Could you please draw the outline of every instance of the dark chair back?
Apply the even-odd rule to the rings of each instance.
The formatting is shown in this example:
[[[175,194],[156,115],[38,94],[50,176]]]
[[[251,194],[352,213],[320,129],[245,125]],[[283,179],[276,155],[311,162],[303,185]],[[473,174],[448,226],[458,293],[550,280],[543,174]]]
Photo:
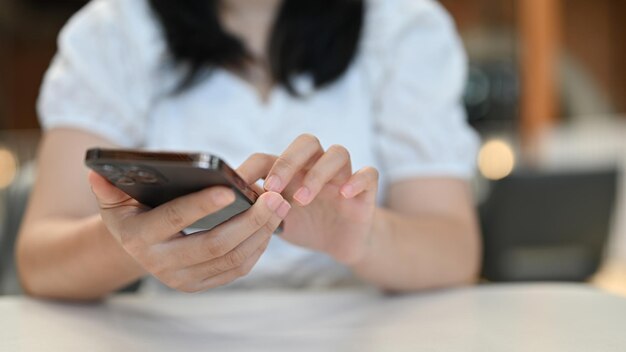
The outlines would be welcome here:
[[[618,174],[616,169],[607,170],[561,173],[526,172],[514,174],[502,180],[492,183],[490,196],[481,208],[481,217],[484,240],[483,276],[492,281],[522,281],[533,280],[584,281],[597,270],[602,259],[604,246],[610,230],[616,195]]]

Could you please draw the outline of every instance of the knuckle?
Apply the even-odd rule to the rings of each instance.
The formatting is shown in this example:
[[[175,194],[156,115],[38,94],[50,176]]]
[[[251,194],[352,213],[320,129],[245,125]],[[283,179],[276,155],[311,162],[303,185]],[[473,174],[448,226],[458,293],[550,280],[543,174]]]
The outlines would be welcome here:
[[[218,236],[207,237],[205,248],[206,246],[206,251],[210,257],[215,258],[222,257],[228,253],[226,246],[222,238]]]
[[[200,291],[200,286],[199,288],[198,282],[188,277],[188,272],[183,270],[183,271],[174,272],[169,275],[166,281],[163,281],[167,286],[173,289],[181,292],[190,293],[194,293]]]
[[[184,218],[179,208],[176,206],[172,204],[166,208],[166,220],[168,224],[175,228],[178,228],[184,226]]]
[[[229,268],[234,268],[239,267],[246,261],[247,257],[241,250],[234,250],[230,252],[230,253],[225,256],[225,259]]]
[[[245,263],[239,268],[241,268],[240,273],[241,276],[245,276],[249,274],[252,270],[256,262],[254,261],[249,261]]]
[[[350,156],[349,152],[346,147],[343,146],[338,144],[334,144],[329,147],[328,152],[332,153],[337,155],[343,159],[348,159]]]
[[[260,210],[255,210],[257,211],[251,211],[248,216],[249,226],[255,229],[261,228],[267,221],[266,213]]]
[[[252,269],[247,267],[249,266],[242,265],[235,269],[235,273],[237,277],[243,277],[247,275],[251,270]]]
[[[118,230],[114,232],[117,232],[117,236],[119,237],[120,243],[127,251],[130,251],[136,247],[136,237],[138,236],[134,236],[127,231],[123,229],[118,229]]]
[[[170,288],[177,290],[181,290],[185,285],[186,287],[186,281],[182,279],[182,277],[181,276],[176,274],[177,273],[172,273],[168,272],[164,272],[159,274],[155,274],[155,276],[161,280],[164,284]]]
[[[129,253],[133,255],[136,255],[142,252],[142,251],[146,246],[145,242],[141,239],[144,238],[139,234],[138,234],[124,230],[118,231],[121,246]]]
[[[225,271],[225,268],[220,265],[218,264],[220,263],[216,263],[212,265],[211,265],[204,269],[203,273],[202,271],[203,278],[210,278],[215,276]]]
[[[197,263],[202,261],[204,258],[199,254],[195,248],[191,248],[187,249],[181,249],[174,252],[171,256],[171,261],[172,265],[177,266],[186,266],[193,265]]]
[[[160,256],[149,255],[142,258],[142,263],[146,269],[154,275],[158,277],[169,278],[175,276],[172,272],[170,264],[160,258]]]
[[[250,156],[249,160],[263,160],[270,159],[274,158],[269,154],[256,152]]]
[[[292,161],[287,157],[283,155],[282,155],[277,158],[277,159],[275,163],[277,170],[295,171],[296,169],[295,163]]]
[[[311,169],[307,172],[306,177],[305,184],[313,186],[317,186],[321,184],[323,179],[323,176],[319,170],[315,168]]]
[[[268,222],[265,224],[264,225],[262,229],[263,233],[271,235],[271,234],[275,232],[275,231],[278,226],[279,222],[277,221],[273,222]]]
[[[375,182],[378,182],[379,178],[379,172],[376,168],[372,167],[367,167],[366,170],[370,176],[371,180]]]
[[[263,159],[265,156],[265,154],[263,153],[256,152],[252,154],[251,154],[249,158],[247,159],[250,160]]]
[[[349,152],[345,147],[338,145],[337,145],[330,147],[332,148],[328,151],[333,154],[339,160],[342,165],[350,165],[351,163],[351,157]]]
[[[210,288],[222,286],[226,285],[232,282],[239,277],[235,275],[229,275],[217,281],[212,283],[208,288]]]
[[[300,135],[298,138],[302,141],[308,144],[321,145],[321,144],[318,138],[314,135],[309,133],[307,133]]]

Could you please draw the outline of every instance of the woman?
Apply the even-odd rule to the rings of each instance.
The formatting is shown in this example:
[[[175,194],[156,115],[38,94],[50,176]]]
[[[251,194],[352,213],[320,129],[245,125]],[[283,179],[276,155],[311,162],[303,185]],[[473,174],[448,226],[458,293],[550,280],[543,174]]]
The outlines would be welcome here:
[[[67,299],[96,299],[149,274],[171,288],[190,293],[220,286],[334,286],[359,282],[394,291],[408,291],[472,283],[476,275],[480,253],[479,237],[467,179],[471,176],[477,140],[465,123],[460,101],[466,62],[452,23],[441,7],[431,0],[204,0],[177,2],[162,0],[94,0],[69,22],[59,38],[59,51],[45,78],[38,107],[45,132],[39,158],[39,173],[19,238],[17,256],[23,286],[31,295]],[[224,157],[250,185],[263,178],[265,192],[251,209],[208,232],[185,237],[181,232],[192,222],[225,206],[234,197],[229,190],[215,187],[181,198],[152,210],[146,209],[93,173],[87,177],[82,161],[85,149],[93,146],[207,151]],[[283,219],[286,227],[280,237],[271,235]],[[146,286],[159,284],[150,278]]]

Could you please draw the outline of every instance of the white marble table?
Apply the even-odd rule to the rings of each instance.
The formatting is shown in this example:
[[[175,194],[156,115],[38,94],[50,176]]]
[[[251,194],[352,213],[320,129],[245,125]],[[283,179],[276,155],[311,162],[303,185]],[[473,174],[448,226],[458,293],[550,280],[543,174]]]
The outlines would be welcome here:
[[[100,304],[87,305],[54,303],[15,297],[0,298],[0,351],[360,351],[534,351],[600,352],[607,351],[626,351],[626,300],[583,285],[496,285],[395,297],[384,296],[374,292],[350,291],[313,292],[279,291],[220,292],[198,295],[150,296],[118,296]]]

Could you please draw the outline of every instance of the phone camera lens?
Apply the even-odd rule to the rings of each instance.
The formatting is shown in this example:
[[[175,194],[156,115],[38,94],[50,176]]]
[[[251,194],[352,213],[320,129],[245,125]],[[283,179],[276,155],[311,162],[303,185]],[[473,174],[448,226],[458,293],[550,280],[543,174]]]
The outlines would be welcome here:
[[[108,164],[105,164],[100,166],[100,170],[106,175],[110,177],[112,177],[119,176],[121,172],[118,168],[112,165]]]
[[[153,184],[158,182],[158,180],[157,176],[152,173],[148,171],[143,170],[139,170],[137,173],[137,177],[140,182],[148,184]]]
[[[121,177],[115,182],[119,185],[124,186],[131,186],[135,184],[135,180],[133,178],[129,177]]]
[[[133,167],[128,171],[127,176],[134,178],[136,181],[145,184],[153,184],[158,183],[159,179],[154,173],[144,169],[136,168],[138,167]]]

